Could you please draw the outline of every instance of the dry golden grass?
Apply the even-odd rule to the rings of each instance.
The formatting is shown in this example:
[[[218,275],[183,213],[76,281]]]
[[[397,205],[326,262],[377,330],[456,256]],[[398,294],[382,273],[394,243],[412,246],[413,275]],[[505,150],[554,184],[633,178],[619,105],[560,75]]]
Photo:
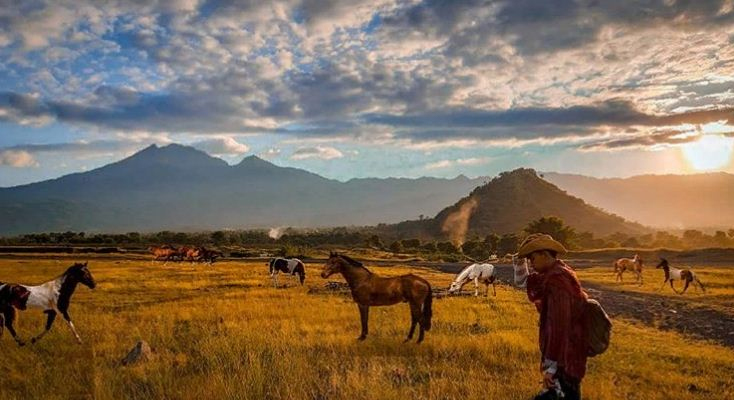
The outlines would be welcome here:
[[[420,398],[441,399],[528,399],[539,389],[536,313],[521,291],[499,286],[497,298],[454,297],[434,300],[434,323],[423,344],[402,344],[409,322],[407,305],[371,309],[369,338],[358,344],[359,322],[357,308],[346,295],[308,294],[308,290],[281,276],[290,288],[272,289],[263,263],[221,262],[211,268],[186,264],[164,266],[137,260],[123,261],[99,259],[89,261],[99,285],[95,292],[79,286],[70,311],[86,344],[79,346],[60,320],[39,344],[19,349],[7,335],[2,338],[2,362],[0,366],[0,399],[56,399],[79,398],[110,399],[392,399]],[[617,321],[610,351],[591,360],[583,389],[587,399],[725,399],[734,397],[734,350],[688,339],[680,335]],[[29,260],[0,260],[0,279],[35,284],[63,272],[69,261]],[[124,367],[119,362],[138,339],[146,339],[156,351],[156,359],[140,365]],[[24,339],[42,330],[44,317],[39,311],[25,311],[17,327]],[[453,276],[423,269],[410,269],[431,281],[435,287],[447,287]],[[322,286],[324,282],[318,275],[319,265],[308,265],[307,286]],[[400,274],[409,268],[372,268],[380,274]]]

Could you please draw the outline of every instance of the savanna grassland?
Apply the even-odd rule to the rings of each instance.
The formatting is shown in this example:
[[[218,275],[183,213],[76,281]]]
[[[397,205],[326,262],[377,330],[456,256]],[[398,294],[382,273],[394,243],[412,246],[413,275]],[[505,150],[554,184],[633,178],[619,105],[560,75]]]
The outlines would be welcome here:
[[[536,310],[527,301],[523,292],[500,285],[494,298],[455,297],[435,299],[433,327],[422,344],[402,343],[409,324],[407,304],[370,309],[370,335],[365,342],[356,342],[359,326],[357,307],[347,295],[322,290],[325,281],[318,276],[321,264],[308,264],[305,288],[286,277],[280,279],[288,288],[273,289],[263,262],[220,262],[211,267],[185,263],[164,265],[140,259],[99,258],[88,261],[99,287],[92,291],[80,285],[69,310],[85,343],[78,346],[61,319],[40,343],[19,348],[6,333],[1,340],[0,399],[413,399],[529,399],[539,388]],[[585,397],[592,399],[725,399],[734,397],[734,349],[621,318],[615,321],[612,346],[604,355],[591,359],[584,389]],[[28,258],[0,260],[0,280],[36,284],[60,274],[72,261]],[[713,303],[728,304],[733,270],[721,269],[704,270]],[[447,287],[453,275],[422,268],[395,267],[371,267],[374,272],[389,275],[412,272],[427,278],[436,287]],[[152,360],[128,367],[119,362],[139,339],[148,341],[156,353]],[[34,309],[22,313],[17,328],[24,339],[42,330],[45,317]],[[581,272],[582,279],[604,279],[604,267]]]

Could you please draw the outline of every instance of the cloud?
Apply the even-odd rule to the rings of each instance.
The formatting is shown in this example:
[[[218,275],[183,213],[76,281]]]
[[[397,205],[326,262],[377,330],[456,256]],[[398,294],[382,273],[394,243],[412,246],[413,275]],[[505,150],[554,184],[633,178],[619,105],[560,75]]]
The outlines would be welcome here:
[[[193,143],[192,146],[213,155],[241,155],[248,152],[251,149],[245,144],[241,143],[229,136],[224,137],[209,139]]]
[[[489,163],[493,159],[490,157],[475,157],[471,158],[460,158],[453,160],[442,160],[435,162],[429,163],[424,166],[424,169],[428,170],[443,169],[458,166],[472,166],[481,165]]]
[[[440,160],[440,161],[429,163],[424,166],[425,169],[428,170],[442,169],[447,168],[452,166],[454,164],[449,160]]]
[[[7,166],[15,168],[23,168],[36,167],[40,165],[29,152],[20,150],[0,150],[0,166]]]
[[[32,127],[57,123],[110,136],[146,133],[231,135],[254,133],[285,136],[299,140],[339,140],[374,146],[402,144],[411,148],[492,146],[515,147],[531,144],[563,143],[601,149],[623,146],[625,140],[633,140],[635,146],[653,146],[666,138],[609,138],[613,131],[664,129],[730,119],[734,108],[734,82],[722,77],[732,76],[734,17],[730,1],[673,2],[664,0],[627,4],[605,1],[406,1],[384,0],[239,2],[180,0],[143,2],[121,0],[109,3],[61,0],[52,2],[31,1],[4,5],[0,14],[0,121]],[[221,142],[208,144],[230,154],[242,154],[243,147]]]
[[[325,160],[329,160],[336,159],[344,157],[343,153],[337,149],[332,147],[324,146],[316,146],[314,147],[305,147],[297,149],[291,156],[291,159],[300,160],[314,158]]]

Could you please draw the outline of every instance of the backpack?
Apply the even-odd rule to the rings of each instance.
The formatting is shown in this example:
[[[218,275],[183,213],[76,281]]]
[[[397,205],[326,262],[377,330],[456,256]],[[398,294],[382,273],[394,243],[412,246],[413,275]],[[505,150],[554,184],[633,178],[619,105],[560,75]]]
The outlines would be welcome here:
[[[610,343],[612,324],[611,320],[599,302],[593,299],[587,299],[585,305],[587,339],[588,347],[587,356],[593,357],[603,353],[606,351]]]

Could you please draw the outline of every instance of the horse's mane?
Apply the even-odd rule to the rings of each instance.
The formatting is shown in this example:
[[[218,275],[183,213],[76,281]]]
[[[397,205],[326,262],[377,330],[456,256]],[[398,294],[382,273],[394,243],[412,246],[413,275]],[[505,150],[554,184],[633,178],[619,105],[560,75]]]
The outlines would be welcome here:
[[[353,266],[359,267],[363,267],[365,266],[361,263],[357,261],[346,255],[340,254],[337,255],[346,261]]]

